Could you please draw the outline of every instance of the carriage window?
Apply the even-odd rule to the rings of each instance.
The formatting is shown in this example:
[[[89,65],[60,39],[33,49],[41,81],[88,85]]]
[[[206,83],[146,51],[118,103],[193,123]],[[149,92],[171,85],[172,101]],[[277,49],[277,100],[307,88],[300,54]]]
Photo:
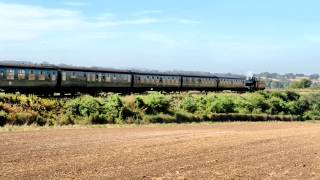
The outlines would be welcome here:
[[[29,75],[28,79],[31,80],[35,80],[35,75],[33,70],[29,70]]]
[[[97,80],[94,78],[96,78],[95,74],[92,73],[91,76],[91,80],[93,81]]]
[[[71,79],[76,79],[76,72],[72,72],[71,75]]]
[[[25,70],[21,69],[19,70],[18,71],[18,79],[21,80],[25,79]]]
[[[2,80],[4,76],[4,72],[2,71],[0,71],[0,77]]]
[[[85,74],[87,81],[90,82],[90,74],[88,73],[86,74]]]
[[[39,80],[45,80],[45,72],[44,71],[40,71],[39,78]]]
[[[56,73],[54,72],[52,72],[52,75],[51,73],[49,78],[53,81],[57,80],[56,79]]]
[[[111,82],[111,75],[110,74],[106,74],[106,82]]]
[[[66,81],[66,72],[62,72],[62,80],[65,81]]]
[[[96,80],[99,81],[100,81],[99,74],[96,74]]]
[[[8,69],[7,72],[7,80],[14,80],[14,69]]]
[[[98,79],[98,81],[101,82],[102,76],[102,74],[100,72],[98,75],[97,73]]]

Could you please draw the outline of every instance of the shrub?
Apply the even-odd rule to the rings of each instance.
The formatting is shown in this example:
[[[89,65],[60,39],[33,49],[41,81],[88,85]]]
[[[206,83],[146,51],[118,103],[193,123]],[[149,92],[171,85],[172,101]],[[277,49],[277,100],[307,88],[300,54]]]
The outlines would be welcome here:
[[[7,115],[8,115],[5,111],[1,110],[0,113],[0,126],[4,126],[7,122]]]
[[[146,113],[151,114],[163,113],[167,113],[169,112],[170,102],[171,98],[168,96],[162,94],[158,92],[155,92],[148,95],[143,98],[143,102],[146,107]]]
[[[272,98],[268,99],[269,109],[266,111],[270,114],[275,114],[286,113],[288,109],[287,109],[285,101],[284,102],[281,98],[277,97],[270,97]]]
[[[176,118],[174,116],[166,114],[158,114],[156,115],[145,115],[143,118],[143,122],[147,124],[150,123],[171,123],[176,122]]]
[[[299,100],[300,96],[298,93],[291,91],[286,91],[286,95],[288,100],[291,101],[295,101]]]
[[[302,97],[300,97],[300,98],[294,101],[291,101],[287,103],[287,106],[290,114],[295,115],[302,115],[308,110],[310,105],[309,104],[309,103],[306,98]]]
[[[301,79],[303,80],[293,82],[290,86],[292,88],[297,89],[310,88],[312,84],[312,81],[309,79]]]
[[[191,113],[187,112],[179,111],[181,112],[176,112],[175,114],[176,122],[178,123],[193,122],[200,122],[200,119],[198,117]]]
[[[207,109],[209,112],[220,113],[231,113],[235,112],[236,105],[234,101],[231,97],[227,96],[218,96],[218,97],[211,101],[208,101],[207,104]]]
[[[39,114],[36,112],[20,112],[18,113],[12,113],[8,115],[7,123],[11,125],[25,125],[23,124],[29,125],[34,124],[43,125],[41,121],[40,123],[37,122]]]
[[[193,113],[198,110],[198,104],[196,98],[189,95],[183,99],[180,105],[180,107],[181,109],[191,113]]]
[[[266,111],[269,107],[269,105],[267,102],[267,100],[268,96],[263,94],[264,93],[259,92],[257,93],[247,94],[244,99],[241,100],[240,108],[245,109],[241,111],[257,114],[260,114],[266,112]]]
[[[90,96],[82,96],[82,97],[72,100],[67,103],[66,108],[67,108],[71,111],[73,115],[85,116],[87,117],[91,115],[91,114],[95,114],[99,113],[100,105],[99,103],[94,97]]]
[[[75,124],[75,116],[74,118],[70,112],[69,113],[63,114],[62,113],[57,116],[55,120],[55,125],[71,125]]]
[[[118,119],[118,122],[120,122],[119,119],[120,119],[124,118],[122,117],[123,105],[119,95],[113,95],[109,97],[106,102],[103,103],[101,111],[100,119],[104,120],[105,121],[100,123],[107,123],[105,122],[112,123],[116,123],[114,122]]]
[[[57,100],[51,99],[41,99],[40,103],[41,105],[42,106],[43,106],[45,110],[50,111],[58,107],[59,106],[59,102]]]

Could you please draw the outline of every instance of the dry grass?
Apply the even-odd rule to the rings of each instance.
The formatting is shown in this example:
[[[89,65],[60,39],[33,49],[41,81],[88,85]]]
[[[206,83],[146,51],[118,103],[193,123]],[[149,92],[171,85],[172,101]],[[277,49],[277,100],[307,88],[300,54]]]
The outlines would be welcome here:
[[[95,128],[99,129],[103,128],[107,129],[112,128],[112,129],[119,128],[155,128],[178,127],[193,126],[214,125],[230,125],[253,124],[259,124],[264,125],[273,124],[280,124],[278,125],[285,124],[316,124],[320,123],[320,121],[316,120],[311,120],[309,121],[303,121],[305,122],[297,121],[286,122],[284,121],[272,121],[250,122],[243,122],[239,121],[227,122],[210,122],[206,121],[202,122],[180,123],[172,123],[164,124],[160,123],[148,124],[115,124],[93,125],[75,125],[53,126],[49,126],[27,125],[18,126],[16,125],[5,125],[4,127],[0,127],[0,132],[17,132],[40,131],[54,130],[63,129],[95,129]]]

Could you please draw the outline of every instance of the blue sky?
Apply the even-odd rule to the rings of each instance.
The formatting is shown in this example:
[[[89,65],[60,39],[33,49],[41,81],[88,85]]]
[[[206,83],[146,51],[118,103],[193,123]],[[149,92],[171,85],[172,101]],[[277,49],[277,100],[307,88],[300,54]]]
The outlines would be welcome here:
[[[230,0],[226,1],[210,0],[185,0],[181,1],[165,0],[92,0],[88,1],[74,0],[0,0],[0,59],[21,60],[36,62],[45,61],[56,64],[62,63],[85,66],[101,66],[119,68],[137,68],[167,70],[187,70],[217,72],[231,72],[245,74],[250,71],[255,72],[273,72],[284,73],[288,72],[305,73],[320,73],[320,19],[320,1],[314,0]]]

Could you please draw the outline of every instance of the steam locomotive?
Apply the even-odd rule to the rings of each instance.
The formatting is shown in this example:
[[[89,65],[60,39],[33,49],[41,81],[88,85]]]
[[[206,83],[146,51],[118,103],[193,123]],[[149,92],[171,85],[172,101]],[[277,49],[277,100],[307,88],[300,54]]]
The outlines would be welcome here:
[[[238,91],[253,91],[265,89],[265,83],[254,77],[248,79],[241,77],[233,77],[219,76],[211,74],[207,74],[160,72],[122,70],[108,69],[108,68],[64,66],[54,65],[28,64],[14,63],[8,63],[0,62],[0,89],[5,92],[16,92],[49,95],[55,93],[65,94],[69,93],[73,94],[78,93],[88,93],[92,94],[102,92],[116,92],[123,93],[152,91],[167,91],[165,92],[194,90],[201,91],[221,91],[225,90]]]

